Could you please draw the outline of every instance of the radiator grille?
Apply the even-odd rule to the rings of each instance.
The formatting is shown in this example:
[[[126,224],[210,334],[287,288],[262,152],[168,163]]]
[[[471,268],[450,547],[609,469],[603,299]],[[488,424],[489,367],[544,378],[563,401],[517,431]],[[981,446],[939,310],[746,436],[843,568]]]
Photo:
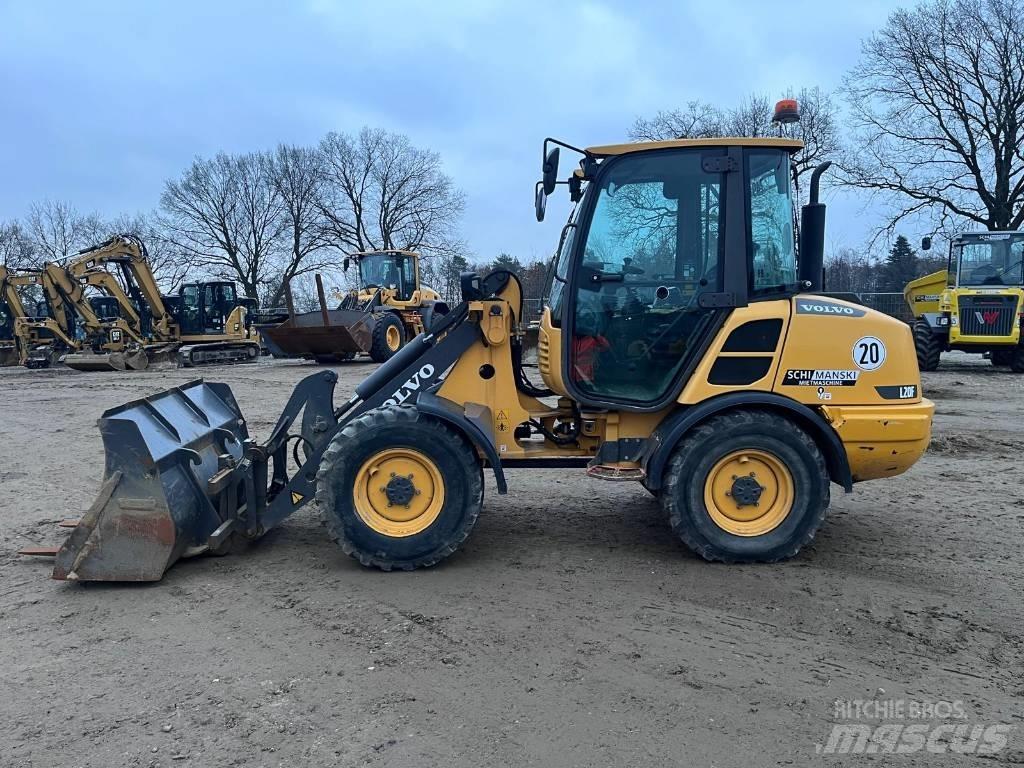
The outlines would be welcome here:
[[[1017,314],[1016,297],[1010,296],[960,296],[959,303],[960,334],[972,336],[1009,336],[1012,332]]]

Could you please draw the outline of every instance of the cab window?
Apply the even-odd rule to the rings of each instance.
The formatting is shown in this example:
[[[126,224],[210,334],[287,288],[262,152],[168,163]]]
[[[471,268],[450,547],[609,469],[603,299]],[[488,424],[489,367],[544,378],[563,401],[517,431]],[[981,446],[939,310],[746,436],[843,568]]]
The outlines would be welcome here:
[[[750,217],[750,252],[752,261],[751,280],[752,295],[794,291],[797,283],[797,268],[794,241],[794,218],[790,188],[790,166],[788,152],[775,150],[753,150],[747,152]]]

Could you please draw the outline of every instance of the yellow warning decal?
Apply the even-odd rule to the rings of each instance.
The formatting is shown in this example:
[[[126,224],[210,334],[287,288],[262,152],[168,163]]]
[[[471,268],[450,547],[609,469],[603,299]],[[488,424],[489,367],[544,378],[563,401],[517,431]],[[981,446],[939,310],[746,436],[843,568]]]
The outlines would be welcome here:
[[[291,494],[291,499],[294,506],[298,505],[304,498],[304,496],[298,493],[293,491]]]
[[[510,427],[508,411],[502,409],[497,412],[496,419],[496,430],[503,433],[509,431]]]

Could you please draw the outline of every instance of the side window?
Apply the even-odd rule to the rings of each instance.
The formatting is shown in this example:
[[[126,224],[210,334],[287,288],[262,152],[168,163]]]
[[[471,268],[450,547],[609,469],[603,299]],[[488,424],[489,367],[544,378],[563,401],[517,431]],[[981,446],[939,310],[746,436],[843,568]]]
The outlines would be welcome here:
[[[402,257],[401,261],[402,265],[402,285],[400,289],[401,296],[403,300],[410,300],[416,287],[415,263],[413,258],[409,257]]]
[[[551,278],[548,293],[548,304],[551,310],[553,327],[561,327],[562,305],[568,271],[578,226],[571,220],[563,230],[560,246],[553,260],[551,267]]]
[[[792,288],[798,282],[794,241],[793,210],[790,189],[789,158],[787,152],[772,150],[768,151],[749,151],[747,157],[749,165],[750,233],[752,261],[752,288],[754,293],[778,292]]]

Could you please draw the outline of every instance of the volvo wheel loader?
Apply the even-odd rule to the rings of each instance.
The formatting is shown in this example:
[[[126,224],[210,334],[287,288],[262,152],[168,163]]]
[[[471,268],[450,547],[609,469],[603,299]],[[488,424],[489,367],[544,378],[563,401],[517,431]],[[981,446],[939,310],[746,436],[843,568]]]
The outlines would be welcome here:
[[[950,242],[948,268],[911,281],[905,288],[905,298],[915,317],[914,332],[918,363],[921,370],[933,371],[938,368],[942,351],[955,350],[987,355],[994,366],[1005,366],[1017,373],[1024,372],[1024,232],[981,232],[960,234]],[[926,250],[930,248],[930,238],[925,238],[921,247]]]
[[[326,369],[299,382],[264,442],[250,435],[237,401],[227,385],[198,381],[109,410],[100,421],[107,461],[99,497],[56,554],[55,579],[157,581],[176,559],[204,552],[224,552],[275,527],[315,499],[330,538],[361,564],[387,570],[432,566],[453,554],[468,537],[482,510],[485,474],[492,475],[498,494],[507,493],[510,473],[541,468],[579,468],[597,480],[639,482],[657,498],[674,533],[703,559],[728,562],[778,561],[798,554],[823,524],[833,484],[848,492],[859,482],[899,475],[920,459],[929,441],[933,404],[922,397],[912,337],[906,324],[864,307],[814,294],[820,283],[825,217],[815,188],[802,216],[798,271],[790,157],[802,144],[784,139],[727,138],[612,145],[578,149],[548,139],[536,207],[540,217],[555,185],[565,183],[577,204],[562,233],[539,333],[539,382],[530,382],[522,364],[523,300],[520,281],[508,271],[462,275],[462,302],[377,369],[340,402],[332,401],[337,375]],[[579,170],[563,182],[557,180],[559,147],[580,153]]]
[[[282,356],[305,357],[326,364],[349,361],[359,354],[367,354],[376,362],[385,362],[400,350],[406,342],[430,327],[434,320],[448,312],[448,307],[437,292],[420,283],[419,253],[401,250],[354,253],[344,259],[343,267],[346,272],[354,265],[358,272],[358,287],[342,296],[336,309],[328,309],[321,277],[317,274],[316,279],[320,309],[314,312],[295,314],[289,285],[286,290],[289,312],[289,319],[274,327],[262,326],[261,332]]]

